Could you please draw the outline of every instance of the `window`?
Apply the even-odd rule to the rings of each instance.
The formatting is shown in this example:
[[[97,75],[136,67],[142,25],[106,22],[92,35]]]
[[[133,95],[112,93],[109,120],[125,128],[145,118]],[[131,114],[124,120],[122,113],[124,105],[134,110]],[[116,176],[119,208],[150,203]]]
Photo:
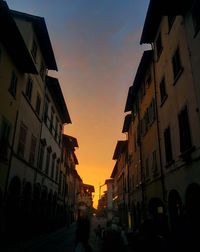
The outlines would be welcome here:
[[[9,144],[9,139],[11,127],[9,122],[3,117],[2,116],[2,120],[0,126],[0,157],[6,158],[7,159],[8,150]]]
[[[179,48],[177,48],[174,55],[172,59],[172,63],[173,69],[174,80],[176,80],[179,76],[182,70],[181,62],[180,57],[180,55]]]
[[[179,132],[180,150],[182,152],[184,152],[191,148],[192,146],[191,136],[190,131],[188,115],[187,106],[185,106],[183,110],[179,113],[178,118],[179,128]]]
[[[49,103],[46,99],[45,103],[44,114],[44,121],[46,125],[47,123],[48,115]]]
[[[169,127],[165,129],[164,133],[164,137],[165,151],[165,156],[166,162],[167,164],[171,162],[173,158],[172,155],[172,149],[171,140],[171,136],[170,127]]]
[[[59,175],[59,160],[58,158],[56,165],[56,177],[55,179],[58,183]]]
[[[50,154],[52,150],[50,146],[47,148],[46,157],[46,163],[45,168],[45,172],[48,176],[49,170],[50,158]]]
[[[195,34],[196,35],[200,29],[200,1],[198,0],[196,0],[193,5],[192,10],[192,15],[193,23]]]
[[[162,45],[161,33],[159,33],[158,37],[155,44],[156,48],[157,56],[157,60],[160,56],[163,48]]]
[[[31,53],[34,59],[34,61],[36,61],[37,51],[38,47],[37,49],[37,44],[35,40],[33,40],[32,46]]]
[[[161,102],[162,104],[165,100],[167,96],[166,90],[165,79],[164,77],[160,83],[160,96]]]
[[[53,124],[54,114],[54,110],[52,108],[51,112],[50,125],[50,130],[52,133],[53,129]]]
[[[31,79],[32,78],[28,78],[27,84],[26,85],[26,89],[25,93],[28,99],[31,101],[32,91],[33,83]]]
[[[58,124],[58,118],[56,116],[55,127],[55,138],[57,142],[58,132],[59,134],[58,130],[58,126],[59,122]]]
[[[16,96],[17,86],[18,79],[14,71],[13,70],[10,84],[9,90],[10,94],[14,97]]]
[[[52,156],[51,172],[51,178],[54,179],[54,174],[55,164],[56,156],[54,153]]]
[[[39,116],[40,114],[41,100],[41,99],[39,95],[37,95],[36,102],[36,112]]]
[[[33,134],[31,138],[30,152],[29,161],[31,165],[34,165],[35,157],[36,146],[37,140],[35,136]]]
[[[148,108],[148,112],[149,124],[152,124],[154,122],[155,118],[155,112],[154,103],[154,99],[153,99]]]
[[[59,127],[58,138],[59,138],[58,142],[59,146],[61,144],[62,136],[62,125],[60,123]]]
[[[40,146],[39,159],[37,160],[39,160],[38,164],[38,168],[41,170],[42,170],[44,157],[45,146],[41,141]]]
[[[176,16],[172,15],[169,15],[168,18],[168,25],[169,33],[175,20]]]
[[[27,132],[28,130],[26,126],[21,122],[19,134],[18,146],[17,150],[17,154],[22,157],[24,157],[24,154],[26,142]]]
[[[43,80],[44,80],[45,68],[44,64],[42,61],[40,68],[40,75],[42,79]]]
[[[158,174],[157,159],[156,151],[153,151],[152,156],[152,170],[153,176],[157,176]]]

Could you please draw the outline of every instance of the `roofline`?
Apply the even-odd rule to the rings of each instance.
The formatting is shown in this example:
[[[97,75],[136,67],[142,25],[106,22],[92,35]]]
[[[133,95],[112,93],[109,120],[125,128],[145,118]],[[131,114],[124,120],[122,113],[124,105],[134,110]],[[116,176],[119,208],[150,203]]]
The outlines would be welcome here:
[[[135,76],[133,83],[133,85],[129,87],[128,95],[127,98],[124,112],[128,112],[132,111],[133,107],[133,101],[134,97],[138,90],[140,86],[142,79],[143,77],[144,79],[144,74],[145,74],[153,58],[153,50],[145,50],[142,56],[136,73]]]
[[[140,42],[140,44],[149,44],[153,42],[155,38],[157,32],[162,18],[162,16],[173,15],[177,16],[178,15],[184,15],[191,6],[193,2],[193,0],[182,0],[181,2],[178,0],[162,0],[164,1],[158,0],[150,0],[145,20],[141,37]]]
[[[131,114],[127,114],[124,119],[123,130],[122,128],[122,133],[124,133],[128,132],[132,118],[132,114],[130,113]]]
[[[58,79],[50,76],[46,76],[46,81],[48,90],[49,90],[54,101],[57,106],[58,112],[60,115],[63,123],[72,123],[71,120],[63,94],[60,86],[59,81]]]
[[[119,157],[119,156],[123,151],[124,147],[127,143],[127,140],[121,140],[117,141],[116,147],[113,155],[113,160],[117,160]]]
[[[11,14],[11,12],[6,2],[4,1],[0,1],[0,18],[1,26],[0,31],[2,35],[3,32],[3,36],[1,36],[1,40],[6,49],[12,58],[18,69],[20,71],[27,73],[38,74],[36,67],[28,49],[22,36],[21,33],[18,28],[16,23]]]
[[[58,71],[57,65],[54,54],[52,46],[49,35],[46,24],[45,19],[42,17],[37,16],[26,13],[21,12],[13,10],[11,10],[12,15],[15,17],[19,17],[27,20],[33,23],[34,27],[42,52],[45,61],[46,67],[50,70],[54,70]]]

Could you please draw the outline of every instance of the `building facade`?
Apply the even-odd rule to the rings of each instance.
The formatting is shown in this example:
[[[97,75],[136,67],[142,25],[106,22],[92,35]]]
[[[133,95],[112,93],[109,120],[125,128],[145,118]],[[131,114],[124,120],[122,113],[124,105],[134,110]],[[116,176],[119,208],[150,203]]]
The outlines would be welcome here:
[[[151,213],[168,213],[170,228],[174,227],[175,223],[190,209],[192,204],[198,208],[198,204],[200,196],[199,149],[200,140],[199,135],[200,124],[199,117],[199,73],[198,68],[199,58],[199,1],[185,1],[181,4],[177,1],[173,2],[169,1],[160,2],[155,0],[151,0],[148,9],[141,37],[140,44],[150,44],[151,50],[144,51],[134,79],[133,85],[129,89],[125,108],[125,112],[129,112],[124,119],[123,133],[127,133],[128,149],[128,200],[132,226],[139,224]],[[111,177],[117,177],[117,170],[115,167]],[[117,162],[121,170],[123,166],[117,158]]]
[[[67,186],[69,186],[68,190],[78,191],[77,187],[81,180],[78,174],[73,174],[72,185],[67,184],[67,174],[61,165],[63,127],[71,121],[61,88],[58,79],[48,76],[48,70],[58,70],[53,50],[44,18],[10,10],[5,2],[1,0],[0,5],[1,32],[0,49],[1,89],[0,95],[1,97],[0,116],[0,182],[0,228],[1,236],[9,240],[18,240],[20,236],[25,239],[33,235],[48,232],[66,224],[66,205],[71,199],[66,198]],[[70,167],[78,163],[74,153],[73,154],[73,160],[70,159]],[[77,197],[71,201],[78,201]]]

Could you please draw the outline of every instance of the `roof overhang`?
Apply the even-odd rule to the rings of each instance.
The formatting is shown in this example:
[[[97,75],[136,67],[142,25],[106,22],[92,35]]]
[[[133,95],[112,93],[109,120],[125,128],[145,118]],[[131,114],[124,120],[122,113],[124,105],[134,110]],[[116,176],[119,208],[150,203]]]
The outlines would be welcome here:
[[[128,132],[130,124],[131,124],[132,116],[132,114],[129,114],[125,116],[124,122],[123,126],[122,133],[124,133]]]
[[[62,121],[64,123],[71,123],[71,121],[69,113],[64,99],[63,95],[58,79],[53,77],[47,76],[46,75],[46,79],[47,87],[56,105]]]
[[[95,192],[94,186],[92,185],[87,184],[83,184],[83,186],[82,184],[83,190],[87,190],[92,193],[93,192]]]
[[[79,164],[78,161],[78,160],[75,153],[73,152],[74,163],[77,165]]]
[[[127,140],[119,140],[117,143],[114,153],[113,158],[113,160],[117,160],[122,152],[123,152],[124,149],[127,145]]]
[[[162,0],[164,1],[158,0],[150,0],[150,1],[147,12],[140,41],[140,44],[149,44],[153,42],[154,40],[160,24],[162,16],[175,15],[184,15],[186,12],[191,6],[193,1],[189,0],[181,0],[183,1],[177,0]]]
[[[69,147],[70,147],[71,150],[73,150],[77,147],[79,147],[78,144],[78,142],[76,138],[65,134],[63,134],[63,140],[65,144]]]
[[[153,50],[147,50],[145,51],[144,51],[140,62],[134,79],[133,84],[133,85],[129,87],[128,95],[127,98],[124,112],[128,112],[132,111],[133,107],[134,98],[141,84],[141,82],[143,79],[153,58]]]
[[[0,39],[3,44],[13,60],[19,70],[19,71],[27,73],[38,74],[38,73],[32,58],[29,52],[22,36],[12,16],[8,6],[6,2],[4,1],[0,1],[0,31],[1,37]]]
[[[144,51],[140,62],[134,79],[133,86],[133,95],[136,91],[137,93],[138,88],[140,87],[141,83],[144,79],[144,77],[148,69],[151,62],[152,62],[153,56],[153,50],[148,50]]]
[[[32,23],[37,36],[38,41],[41,48],[42,53],[45,61],[46,67],[50,70],[58,70],[54,54],[51,43],[47,28],[45,21],[46,20],[42,17],[37,16],[12,10],[11,12],[13,16],[17,18],[17,17],[22,18]]]
[[[129,89],[127,98],[125,107],[124,112],[127,112],[132,111],[133,105],[133,86],[130,86]]]

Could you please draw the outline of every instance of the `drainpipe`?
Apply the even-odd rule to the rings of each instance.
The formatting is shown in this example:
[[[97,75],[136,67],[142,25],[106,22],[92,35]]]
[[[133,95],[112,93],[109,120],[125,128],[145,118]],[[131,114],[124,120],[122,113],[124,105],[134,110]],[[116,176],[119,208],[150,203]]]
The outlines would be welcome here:
[[[140,147],[139,145],[140,158],[140,162],[141,178],[140,176],[141,180],[141,184],[142,198],[142,211],[143,217],[144,219],[146,214],[145,211],[145,206],[146,202],[144,201],[146,201],[145,196],[145,190],[144,175],[143,164],[142,149],[141,133],[140,130],[140,121],[141,119],[140,114],[139,103],[138,106],[138,114],[139,130],[139,139]]]
[[[156,82],[157,84],[156,78],[155,63],[154,56],[152,61],[153,63],[153,67],[154,83],[154,88],[155,104],[156,119],[157,133],[158,140],[159,156],[160,163],[161,179],[162,192],[163,200],[165,203],[167,202],[166,195],[165,181],[163,169],[162,158],[161,150],[160,135],[159,121],[158,114],[158,110],[157,97],[157,93]],[[151,47],[154,53],[154,51],[153,42],[152,44],[151,42]]]

